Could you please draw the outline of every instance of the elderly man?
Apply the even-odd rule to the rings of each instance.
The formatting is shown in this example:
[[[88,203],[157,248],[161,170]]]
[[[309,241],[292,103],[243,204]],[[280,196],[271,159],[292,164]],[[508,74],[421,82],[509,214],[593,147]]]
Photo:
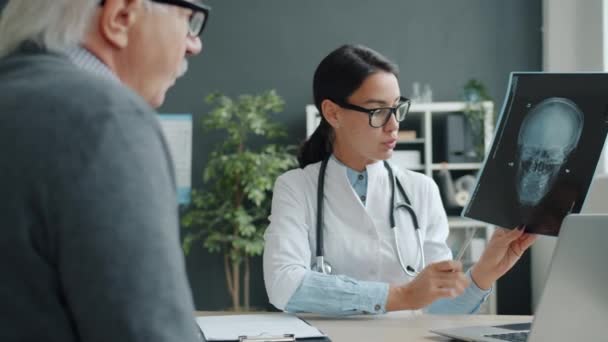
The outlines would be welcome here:
[[[185,58],[201,51],[200,35],[208,18],[208,8],[193,0],[10,0],[4,9],[0,21],[0,181],[3,194],[0,198],[0,275],[0,341],[194,341],[198,339],[193,317],[193,306],[179,242],[177,207],[173,169],[153,108],[161,104],[168,89],[185,69]]]

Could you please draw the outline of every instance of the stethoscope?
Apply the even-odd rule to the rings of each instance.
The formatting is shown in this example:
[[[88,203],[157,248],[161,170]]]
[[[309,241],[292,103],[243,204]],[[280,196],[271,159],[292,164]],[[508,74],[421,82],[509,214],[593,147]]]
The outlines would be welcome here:
[[[401,267],[406,274],[411,277],[415,277],[425,266],[424,250],[422,242],[422,237],[417,217],[411,205],[411,203],[403,187],[397,178],[394,176],[393,171],[388,162],[384,161],[384,165],[388,172],[391,183],[391,202],[392,206],[389,210],[390,227],[393,232],[398,259]],[[409,265],[405,266],[399,247],[398,230],[395,223],[395,211],[401,208],[405,208],[409,213],[416,233],[419,250],[419,256],[420,264],[418,270]],[[324,160],[321,164],[318,180],[317,199],[316,236],[316,261],[311,268],[315,271],[327,274],[332,274],[332,266],[324,260],[323,228],[322,230],[323,220],[323,209],[324,183],[325,173],[330,156]],[[395,183],[404,200],[404,203],[395,204]]]

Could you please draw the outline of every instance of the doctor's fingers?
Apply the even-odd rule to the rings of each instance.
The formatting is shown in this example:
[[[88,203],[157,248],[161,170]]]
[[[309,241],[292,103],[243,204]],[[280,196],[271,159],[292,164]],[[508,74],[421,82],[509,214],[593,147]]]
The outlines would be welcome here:
[[[435,271],[444,272],[462,272],[462,263],[458,261],[451,260],[448,260],[439,262],[430,265],[427,267]]]
[[[523,235],[525,234],[524,231],[523,226],[519,226],[512,229],[499,228],[497,229],[498,237],[502,240],[510,241],[514,241],[518,239]]]
[[[503,228],[497,228],[492,237],[490,243],[502,246],[507,246],[518,239],[524,235],[524,231],[516,228],[511,230]]]
[[[529,247],[533,245],[537,238],[537,234],[529,234],[525,233],[527,234],[522,235],[517,241],[513,242],[511,247],[517,254],[522,255]]]
[[[436,296],[449,297],[455,297],[463,294],[465,290],[468,286],[466,283],[450,281],[437,281],[439,282],[434,282],[431,288],[431,292]]]
[[[443,281],[456,282],[464,284],[466,286],[468,286],[469,282],[469,280],[466,275],[462,272],[438,272],[432,275],[432,279],[434,279],[438,281]]]
[[[429,272],[431,273],[422,276],[420,280],[424,282],[426,287],[430,289],[449,288],[463,289],[469,286],[469,281],[467,277],[461,272]]]

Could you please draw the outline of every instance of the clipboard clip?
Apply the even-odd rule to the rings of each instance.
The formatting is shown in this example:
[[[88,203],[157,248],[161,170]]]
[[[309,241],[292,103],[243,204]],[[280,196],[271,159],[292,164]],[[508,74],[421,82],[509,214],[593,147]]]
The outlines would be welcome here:
[[[295,342],[296,340],[294,334],[286,334],[282,335],[276,335],[272,336],[268,335],[247,336],[243,335],[244,336],[239,336],[239,342]]]

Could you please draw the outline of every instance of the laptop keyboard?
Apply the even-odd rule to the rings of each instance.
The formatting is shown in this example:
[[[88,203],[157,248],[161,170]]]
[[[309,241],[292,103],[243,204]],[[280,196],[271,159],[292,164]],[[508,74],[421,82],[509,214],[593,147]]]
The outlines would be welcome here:
[[[528,332],[515,332],[517,333],[496,334],[489,335],[485,335],[485,337],[490,337],[496,339],[507,341],[516,342],[527,342]]]

